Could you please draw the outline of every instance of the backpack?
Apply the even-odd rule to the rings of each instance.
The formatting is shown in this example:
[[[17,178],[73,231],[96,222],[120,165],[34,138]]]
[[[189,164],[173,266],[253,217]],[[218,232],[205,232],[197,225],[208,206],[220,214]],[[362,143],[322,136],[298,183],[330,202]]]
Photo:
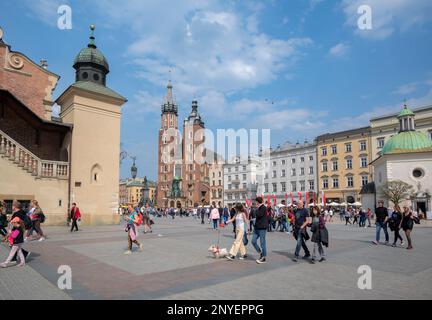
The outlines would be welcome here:
[[[143,215],[140,213],[138,213],[138,222],[137,224],[139,227],[142,223],[143,219]]]
[[[45,222],[45,218],[46,218],[43,212],[39,212],[41,213],[38,215],[40,222],[40,223],[44,223]]]
[[[25,228],[25,230],[27,230],[31,229],[32,225],[32,222],[28,215],[26,215],[24,216],[23,214],[24,219],[23,217],[23,221]]]

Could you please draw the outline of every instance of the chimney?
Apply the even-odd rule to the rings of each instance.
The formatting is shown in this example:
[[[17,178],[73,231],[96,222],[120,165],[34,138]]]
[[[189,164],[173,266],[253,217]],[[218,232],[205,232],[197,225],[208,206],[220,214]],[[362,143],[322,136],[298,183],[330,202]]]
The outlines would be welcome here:
[[[43,59],[41,59],[40,62],[40,66],[45,69],[49,68],[48,67],[48,65],[47,60]]]

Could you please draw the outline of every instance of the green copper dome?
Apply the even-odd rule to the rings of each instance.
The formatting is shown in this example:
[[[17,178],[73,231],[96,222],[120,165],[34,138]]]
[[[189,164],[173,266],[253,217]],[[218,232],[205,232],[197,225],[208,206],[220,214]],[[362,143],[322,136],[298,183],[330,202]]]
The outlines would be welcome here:
[[[432,151],[432,141],[424,134],[420,132],[414,131],[405,131],[399,133],[391,138],[384,146],[381,152],[381,155],[401,153]]]
[[[404,107],[397,117],[398,118],[400,118],[408,116],[413,116],[415,115],[413,111],[412,111],[405,105]]]
[[[80,51],[75,58],[73,67],[76,69],[81,65],[90,63],[104,68],[107,73],[109,72],[109,66],[107,60],[101,52],[97,48],[95,44],[95,40],[94,33],[95,26],[91,24],[90,28],[91,32],[90,39],[88,46]]]

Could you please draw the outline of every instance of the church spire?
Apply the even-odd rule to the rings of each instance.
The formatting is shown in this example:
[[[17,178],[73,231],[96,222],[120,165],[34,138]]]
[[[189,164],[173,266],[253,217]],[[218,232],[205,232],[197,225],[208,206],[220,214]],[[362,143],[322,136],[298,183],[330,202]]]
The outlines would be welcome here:
[[[415,114],[407,107],[406,100],[404,102],[404,107],[397,117],[399,121],[400,128],[399,132],[411,131],[415,131],[415,125],[414,118]]]
[[[175,104],[173,96],[173,86],[171,80],[169,80],[167,87],[167,92],[164,103],[161,108],[162,112],[162,114],[167,113],[174,113],[176,116],[178,113],[178,108],[177,104]]]

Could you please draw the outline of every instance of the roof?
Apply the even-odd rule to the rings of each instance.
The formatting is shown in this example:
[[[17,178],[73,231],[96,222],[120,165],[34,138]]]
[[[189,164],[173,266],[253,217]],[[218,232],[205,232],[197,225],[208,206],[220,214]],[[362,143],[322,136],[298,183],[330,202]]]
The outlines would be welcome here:
[[[392,154],[404,153],[419,152],[425,152],[432,151],[432,141],[424,133],[415,131],[405,131],[399,133],[391,138],[384,146],[381,152],[381,155]]]
[[[98,50],[95,44],[95,40],[94,33],[95,27],[94,25],[90,25],[91,34],[90,39],[88,46],[80,50],[80,51],[77,55],[74,60],[74,69],[77,64],[86,64],[91,63],[103,67],[109,73],[109,65],[107,60],[100,50]]]
[[[138,180],[133,180],[127,183],[128,188],[129,187],[134,187],[132,186],[139,187],[143,187],[143,182],[137,181]]]
[[[108,87],[89,81],[78,81],[73,84],[70,87],[78,88],[87,91],[105,95],[111,97],[125,101],[127,101],[127,99]]]
[[[413,111],[411,110],[405,105],[404,107],[398,115],[397,118],[399,118],[407,116],[413,116],[415,115]]]
[[[369,127],[371,126],[366,126],[368,127],[364,127],[353,129],[348,130],[332,133],[328,133],[321,135],[317,137],[316,138],[317,142],[319,140],[323,140],[340,137],[348,135],[360,134],[361,133],[369,133],[371,128]]]
[[[383,119],[388,118],[393,118],[398,116],[398,113],[394,112],[396,113],[386,114],[384,115],[371,118],[370,121],[374,121]],[[426,106],[414,108],[411,110],[417,113],[424,110],[428,110],[432,109],[432,105],[427,105],[429,106]]]

